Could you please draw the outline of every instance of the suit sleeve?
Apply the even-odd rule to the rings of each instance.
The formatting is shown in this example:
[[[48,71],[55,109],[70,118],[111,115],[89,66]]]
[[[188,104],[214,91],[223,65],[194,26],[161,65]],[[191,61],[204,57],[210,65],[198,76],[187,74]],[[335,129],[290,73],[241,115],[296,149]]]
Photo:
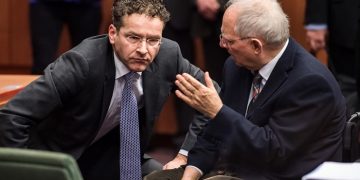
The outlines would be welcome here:
[[[306,1],[305,14],[305,25],[314,24],[327,24],[327,5],[328,7],[327,1],[329,0],[308,0]]]
[[[3,107],[0,110],[0,146],[17,147],[27,147],[28,143],[30,130],[45,119],[52,113],[63,106],[66,101],[77,94],[86,80],[88,70],[88,66],[81,56],[73,52],[68,52],[63,55],[57,60],[45,69],[45,73],[36,80],[30,84]]]

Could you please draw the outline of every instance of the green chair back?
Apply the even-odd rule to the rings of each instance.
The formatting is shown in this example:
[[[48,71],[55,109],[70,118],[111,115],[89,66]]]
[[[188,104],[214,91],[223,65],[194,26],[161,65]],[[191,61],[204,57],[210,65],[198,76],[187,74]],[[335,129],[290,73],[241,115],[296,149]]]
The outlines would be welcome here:
[[[63,153],[35,150],[26,149],[8,148],[0,148],[0,179],[9,180],[83,180],[81,173],[76,162],[72,156]]]

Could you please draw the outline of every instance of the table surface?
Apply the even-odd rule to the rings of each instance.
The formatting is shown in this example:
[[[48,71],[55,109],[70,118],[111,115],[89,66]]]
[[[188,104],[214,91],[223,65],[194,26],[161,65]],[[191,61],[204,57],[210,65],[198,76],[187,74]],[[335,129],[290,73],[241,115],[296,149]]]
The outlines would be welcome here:
[[[8,101],[20,91],[31,82],[39,77],[38,75],[0,75],[0,107],[7,103]]]

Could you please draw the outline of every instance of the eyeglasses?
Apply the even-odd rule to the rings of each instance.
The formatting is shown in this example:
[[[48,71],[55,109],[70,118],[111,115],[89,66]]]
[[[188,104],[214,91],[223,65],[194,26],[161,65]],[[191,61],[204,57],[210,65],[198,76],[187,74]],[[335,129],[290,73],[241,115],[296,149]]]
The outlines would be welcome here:
[[[243,40],[253,38],[255,37],[247,37],[239,38],[231,40],[227,39],[224,37],[223,36],[221,33],[219,36],[220,43],[228,47],[234,44],[235,42],[235,41],[239,40]]]
[[[145,41],[147,46],[154,47],[159,46],[161,43],[161,38],[149,38],[141,37],[134,35],[125,35],[126,40],[129,42],[129,43],[138,45],[144,41]]]

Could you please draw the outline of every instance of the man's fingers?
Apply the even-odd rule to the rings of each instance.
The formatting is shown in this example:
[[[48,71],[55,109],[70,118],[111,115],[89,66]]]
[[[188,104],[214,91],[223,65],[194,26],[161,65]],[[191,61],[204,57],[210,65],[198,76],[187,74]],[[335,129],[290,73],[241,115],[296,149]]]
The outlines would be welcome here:
[[[180,81],[181,84],[187,89],[191,91],[193,91],[193,89],[195,89],[194,85],[192,84],[191,79],[193,79],[193,77],[185,73],[181,75],[177,75],[176,77],[178,81]]]
[[[182,75],[178,75],[176,76],[177,80],[176,79],[175,83],[181,91],[183,93],[187,96],[191,96],[194,93],[195,89]]]
[[[204,87],[204,85],[196,79],[190,75],[186,73],[183,73],[183,76],[186,81],[196,90],[198,90]]]
[[[187,96],[183,94],[180,90],[176,90],[175,93],[178,98],[182,100],[187,104],[191,106],[191,99]]]
[[[205,75],[204,75],[206,86],[211,89],[216,90],[214,86],[213,82],[209,74],[209,72],[205,72]]]

